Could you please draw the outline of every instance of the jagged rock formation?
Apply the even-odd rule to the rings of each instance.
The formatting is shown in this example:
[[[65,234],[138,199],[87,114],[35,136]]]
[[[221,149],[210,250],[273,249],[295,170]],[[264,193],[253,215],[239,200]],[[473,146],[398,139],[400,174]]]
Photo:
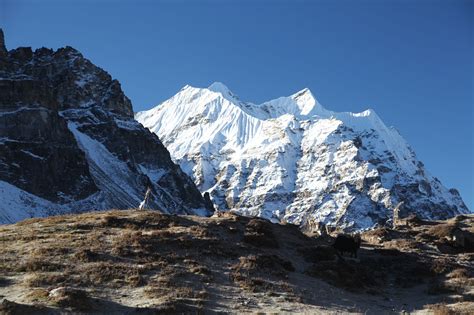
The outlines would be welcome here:
[[[193,178],[201,192],[209,192],[219,210],[233,210],[246,215],[259,216],[274,220],[302,224],[309,220],[327,225],[337,225],[347,229],[362,229],[391,222],[395,205],[403,200],[404,206],[400,211],[401,218],[412,212],[426,219],[441,219],[469,212],[456,189],[446,189],[437,178],[431,176],[406,142],[394,128],[388,128],[372,109],[359,113],[336,113],[323,108],[308,89],[258,105],[242,101],[221,83],[214,83],[208,88],[185,87],[174,96],[151,110],[137,113],[136,119],[157,134],[170,151],[173,158]]]
[[[33,51],[28,46],[7,51],[0,30],[0,198],[0,223],[13,222],[27,217],[110,208],[124,209],[137,207],[149,186],[153,192],[148,205],[151,209],[159,209],[165,212],[208,214],[204,200],[192,181],[172,162],[169,153],[157,137],[134,120],[131,102],[124,94],[118,81],[83,57],[77,50],[67,46],[56,51],[44,48]]]

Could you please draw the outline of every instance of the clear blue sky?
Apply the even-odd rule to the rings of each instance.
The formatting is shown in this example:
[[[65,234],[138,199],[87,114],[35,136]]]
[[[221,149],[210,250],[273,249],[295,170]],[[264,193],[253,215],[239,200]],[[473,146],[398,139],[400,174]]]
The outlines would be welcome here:
[[[148,109],[173,95],[184,85],[207,86],[214,81],[222,81],[244,100],[258,102],[293,93],[308,86],[324,106],[335,111],[361,111],[369,107],[374,109],[388,125],[395,125],[412,146],[429,171],[448,187],[457,187],[469,208],[474,211],[473,60],[473,1],[387,1],[147,1],[46,1],[0,0],[0,25],[5,30],[7,48],[25,46],[58,48],[67,45],[73,46],[120,81],[125,92],[132,100],[135,111]]]

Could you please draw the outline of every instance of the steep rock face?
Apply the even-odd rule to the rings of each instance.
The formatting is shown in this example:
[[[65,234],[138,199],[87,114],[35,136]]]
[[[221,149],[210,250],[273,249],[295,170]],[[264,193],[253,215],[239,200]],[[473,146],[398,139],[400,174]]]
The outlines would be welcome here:
[[[404,206],[399,206],[401,217],[413,212],[424,218],[439,219],[469,212],[456,190],[448,190],[435,178],[428,174],[409,146],[395,129],[386,127],[372,109],[359,113],[336,113],[325,109],[316,100],[308,89],[258,105],[242,101],[221,83],[214,83],[208,88],[185,87],[174,96],[151,110],[137,113],[136,119],[158,135],[170,151],[173,158],[194,180],[200,190],[208,192],[220,210],[232,210],[248,215],[252,215],[299,224],[312,220],[349,229],[363,229],[390,222],[395,207],[402,201]]]
[[[29,48],[19,48],[7,51],[2,40],[0,46],[0,195],[3,202],[0,206],[0,223],[11,222],[30,216],[41,216],[51,214],[113,208],[123,209],[137,207],[149,186],[153,193],[146,207],[173,213],[189,213],[208,214],[204,200],[192,181],[171,159],[169,153],[157,137],[134,120],[131,102],[124,94],[118,81],[83,57],[78,51],[70,47],[62,48],[56,51],[44,48],[33,51]]]

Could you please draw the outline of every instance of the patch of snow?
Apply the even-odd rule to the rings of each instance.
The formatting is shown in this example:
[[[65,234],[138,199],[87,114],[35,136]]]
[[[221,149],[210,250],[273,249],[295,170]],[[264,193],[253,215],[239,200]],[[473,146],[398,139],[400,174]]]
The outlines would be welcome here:
[[[143,165],[139,165],[139,167],[142,173],[148,176],[150,180],[154,183],[156,183],[168,172],[164,169],[155,169],[147,168],[147,167]]]
[[[2,200],[0,203],[0,223],[11,223],[33,217],[42,217],[47,216],[50,212],[56,208],[56,205],[46,200],[29,193],[15,186],[0,180],[0,195],[2,196]]]
[[[39,156],[34,154],[29,151],[25,150],[22,150],[20,151],[36,159],[44,160],[44,157]]]
[[[137,121],[133,120],[125,120],[117,118],[114,118],[114,120],[118,127],[123,129],[134,130],[139,130],[142,128],[140,124]]]
[[[134,208],[142,201],[138,196],[142,193],[136,189],[140,185],[133,185],[137,180],[136,176],[132,173],[126,163],[120,160],[111,153],[107,149],[103,144],[95,140],[78,130],[78,126],[72,122],[68,122],[68,127],[75,137],[81,149],[85,152],[90,168],[90,172],[101,191],[109,192],[120,203],[126,205],[130,208]]]
[[[43,107],[30,107],[22,106],[24,107],[20,107],[12,111],[4,111],[0,112],[0,116],[11,115],[13,115],[23,111],[51,111],[47,108]]]

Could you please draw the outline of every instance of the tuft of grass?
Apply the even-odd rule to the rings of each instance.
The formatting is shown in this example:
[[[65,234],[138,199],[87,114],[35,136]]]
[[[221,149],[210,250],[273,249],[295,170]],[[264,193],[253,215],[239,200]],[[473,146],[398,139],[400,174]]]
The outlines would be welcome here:
[[[49,273],[35,272],[27,277],[24,282],[25,285],[29,287],[33,287],[54,286],[58,286],[62,285],[67,282],[68,278],[68,274],[53,272],[54,273]]]
[[[441,303],[439,304],[430,305],[429,308],[433,313],[433,315],[454,315],[457,313],[444,304]]]
[[[430,269],[433,273],[437,275],[441,275],[445,274],[449,272],[453,269],[453,265],[449,259],[443,258],[437,258],[439,259],[434,259],[431,264]]]
[[[26,296],[28,299],[29,300],[33,302],[45,302],[47,301],[49,296],[49,292],[47,289],[41,288],[36,288],[38,289],[34,289],[28,292]]]
[[[405,251],[405,252],[419,249],[419,243],[412,239],[395,239],[384,243],[384,247],[391,249],[395,249],[399,251]]]
[[[428,230],[426,234],[436,239],[451,238],[455,229],[458,228],[456,224],[447,223],[445,224],[441,224],[434,226],[429,229]]]
[[[49,298],[51,303],[60,307],[73,308],[71,309],[82,311],[89,311],[93,309],[93,305],[92,300],[88,295],[86,291],[72,288],[68,287],[62,287],[49,291]]]
[[[142,277],[144,270],[134,265],[122,263],[100,262],[90,263],[83,266],[79,272],[80,277],[79,280],[83,285],[92,287],[97,285],[106,286],[118,287],[126,285],[133,287],[139,286],[143,284],[144,280]]]
[[[277,241],[273,233],[272,226],[270,222],[259,219],[252,219],[247,223],[244,235],[244,242],[253,246],[258,247],[278,248],[279,246]]]
[[[63,265],[58,263],[46,260],[44,260],[38,257],[32,257],[25,262],[18,265],[17,270],[19,272],[24,272],[47,271],[59,271],[64,269]]]
[[[74,254],[74,258],[78,261],[83,262],[94,262],[99,260],[100,255],[97,253],[89,249],[79,249],[79,251]]]
[[[447,276],[451,279],[458,279],[465,280],[470,278],[469,271],[465,268],[457,268],[450,272]]]
[[[178,267],[176,266],[172,267],[168,265],[156,275],[150,278],[144,290],[145,296],[152,299],[159,299],[161,304],[172,304],[180,301],[198,307],[202,307],[209,295],[203,284],[205,282],[210,281],[207,275],[200,273],[196,273],[187,269],[183,266]]]
[[[288,279],[288,272],[295,270],[291,262],[283,259],[276,255],[271,255],[261,254],[259,255],[240,256],[239,262],[231,266],[232,272],[230,276],[231,280],[236,283],[242,288],[247,291],[254,292],[265,292],[269,290],[276,291],[284,289],[279,285],[275,284],[280,280]]]

